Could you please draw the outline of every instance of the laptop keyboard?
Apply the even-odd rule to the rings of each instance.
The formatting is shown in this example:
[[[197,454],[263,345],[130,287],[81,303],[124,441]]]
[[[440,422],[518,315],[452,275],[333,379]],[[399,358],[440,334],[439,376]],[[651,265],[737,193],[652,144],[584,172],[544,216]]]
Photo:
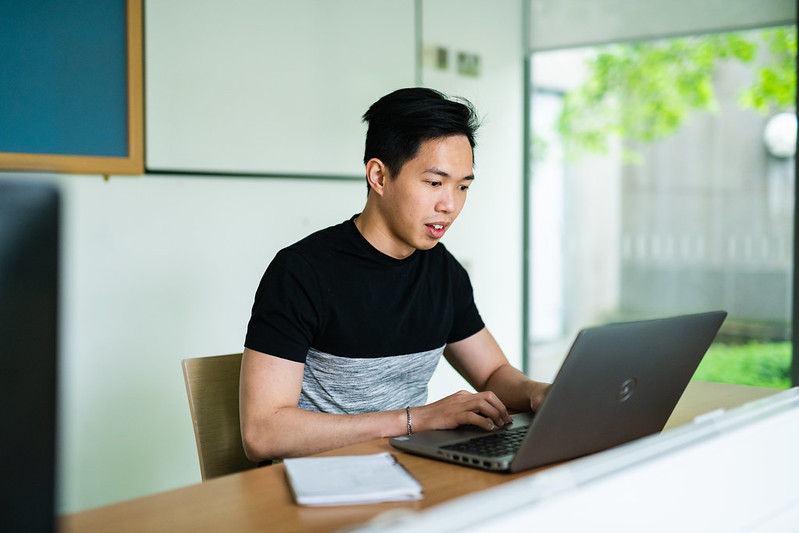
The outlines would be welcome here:
[[[488,457],[498,457],[515,453],[527,433],[527,427],[518,427],[497,432],[482,436],[475,437],[467,440],[449,445],[440,446],[442,449]]]

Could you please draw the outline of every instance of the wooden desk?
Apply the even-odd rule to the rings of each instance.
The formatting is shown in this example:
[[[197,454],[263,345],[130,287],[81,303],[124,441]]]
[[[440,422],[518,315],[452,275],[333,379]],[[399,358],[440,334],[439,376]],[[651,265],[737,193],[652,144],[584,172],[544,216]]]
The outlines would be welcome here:
[[[68,533],[111,531],[142,533],[152,531],[187,532],[232,532],[294,531],[298,532],[334,531],[369,521],[381,513],[392,510],[418,511],[473,492],[489,488],[543,470],[539,469],[517,474],[491,473],[414,456],[394,450],[385,438],[339,449],[323,455],[353,455],[392,452],[398,459],[424,487],[424,499],[417,501],[323,508],[303,507],[294,503],[285,478],[284,467],[280,464],[218,478],[195,485],[60,517],[60,531]],[[698,415],[721,408],[727,409],[780,392],[774,389],[699,382],[691,382],[667,424],[666,429],[688,423]]]

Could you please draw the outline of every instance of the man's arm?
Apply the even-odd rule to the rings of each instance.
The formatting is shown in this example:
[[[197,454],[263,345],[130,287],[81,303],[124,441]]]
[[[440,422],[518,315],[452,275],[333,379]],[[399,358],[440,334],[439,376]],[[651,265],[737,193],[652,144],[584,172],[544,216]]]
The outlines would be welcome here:
[[[390,435],[399,435],[406,426],[406,415],[404,410],[360,415],[332,415],[303,410],[297,407],[302,384],[304,364],[245,349],[242,360],[240,383],[240,411],[242,438],[246,455],[253,461],[269,459],[309,455],[331,449]]]
[[[242,360],[240,384],[240,414],[242,439],[247,457],[254,462],[268,459],[304,456],[378,438],[407,434],[407,418],[405,409],[352,415],[326,414],[297,408],[305,365],[245,348]],[[454,428],[462,424],[474,424],[490,429],[495,425],[502,425],[508,421],[508,414],[501,402],[490,392],[477,394],[462,391],[426,406],[411,407],[413,431]]]
[[[519,411],[536,410],[542,402],[549,388],[548,384],[531,380],[520,371],[509,364],[505,355],[486,327],[480,331],[465,339],[448,345],[445,350],[445,356],[452,366],[478,391],[492,391],[508,408]]]

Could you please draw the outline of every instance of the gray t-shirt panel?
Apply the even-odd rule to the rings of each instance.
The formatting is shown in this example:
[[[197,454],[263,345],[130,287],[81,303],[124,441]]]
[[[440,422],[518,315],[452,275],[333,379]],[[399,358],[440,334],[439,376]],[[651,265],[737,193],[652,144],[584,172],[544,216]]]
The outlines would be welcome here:
[[[306,359],[301,396],[298,405],[301,409],[336,414],[353,414],[400,409],[410,406],[425,405],[427,401],[428,385],[444,350],[443,346],[426,352],[375,358],[349,358],[323,353],[310,348]]]

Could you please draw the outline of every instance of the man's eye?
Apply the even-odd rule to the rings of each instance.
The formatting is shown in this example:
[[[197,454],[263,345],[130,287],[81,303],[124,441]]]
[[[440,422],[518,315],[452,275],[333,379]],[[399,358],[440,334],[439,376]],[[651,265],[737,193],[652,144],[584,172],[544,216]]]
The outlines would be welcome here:
[[[465,191],[469,189],[469,186],[467,185],[463,185],[459,186],[459,188],[460,190]]]
[[[428,184],[432,186],[433,187],[437,187],[441,185],[441,182],[439,181],[428,181]]]

